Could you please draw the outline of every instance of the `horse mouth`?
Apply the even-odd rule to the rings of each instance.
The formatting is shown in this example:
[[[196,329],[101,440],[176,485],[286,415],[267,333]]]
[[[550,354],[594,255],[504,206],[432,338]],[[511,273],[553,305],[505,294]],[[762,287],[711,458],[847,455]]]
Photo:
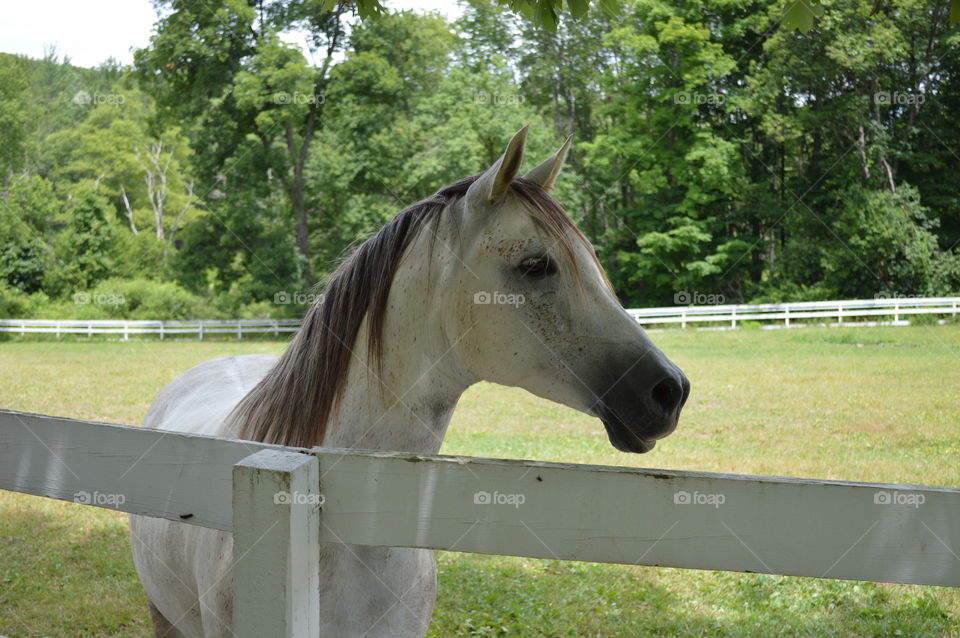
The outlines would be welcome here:
[[[619,451],[631,453],[646,453],[654,449],[656,441],[652,439],[644,439],[637,436],[624,427],[614,424],[607,420],[603,420],[604,425],[610,442]]]
[[[657,440],[650,438],[644,438],[636,434],[608,407],[601,404],[594,408],[594,415],[601,419],[610,442],[617,450],[630,453],[646,453],[654,449]]]

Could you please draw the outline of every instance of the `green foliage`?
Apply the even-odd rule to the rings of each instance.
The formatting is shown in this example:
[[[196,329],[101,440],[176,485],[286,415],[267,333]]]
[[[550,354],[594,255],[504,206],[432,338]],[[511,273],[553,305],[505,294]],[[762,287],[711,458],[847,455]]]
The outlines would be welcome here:
[[[0,279],[0,317],[5,318],[25,318],[38,316],[38,310],[42,303],[42,293],[37,296],[28,295],[18,288],[14,288],[4,281]]]
[[[278,292],[302,290],[302,266],[290,227],[281,223],[269,222],[270,216],[268,210],[256,218],[238,215],[208,216],[198,223],[188,227],[183,235],[183,247],[174,257],[171,267],[175,277],[188,290],[209,298],[221,296],[226,307],[237,308],[258,301],[272,301]],[[259,205],[255,202],[247,202],[248,210]]]
[[[895,194],[884,191],[869,191],[856,187],[838,195],[837,216],[829,222],[838,246],[827,245],[822,247],[821,263],[824,271],[824,284],[838,291],[841,298],[850,298],[862,295],[864,290],[876,289],[875,294],[885,293],[891,296],[923,296],[931,293],[930,286],[932,264],[937,252],[936,239],[930,231],[927,211],[921,206],[917,190],[902,186]]]
[[[809,32],[813,26],[815,18],[823,15],[823,8],[818,0],[786,0],[786,5],[783,11],[782,23],[785,28],[790,29],[796,29],[805,34]]]
[[[28,293],[36,292],[41,289],[50,258],[47,245],[43,239],[52,221],[58,214],[60,205],[53,192],[51,183],[39,177],[26,177],[12,181],[0,203],[0,278],[8,285]]]
[[[108,220],[109,208],[107,202],[93,191],[88,191],[80,196],[72,208],[68,230],[61,246],[63,262],[67,264],[64,276],[68,285],[80,290],[89,288],[112,273],[114,266],[112,255],[112,242],[116,229]]]
[[[110,318],[135,319],[180,319],[211,318],[215,313],[199,298],[172,282],[162,282],[146,279],[108,279],[98,283],[88,294],[86,298],[97,303]]]
[[[99,316],[125,309],[73,304],[73,295],[118,278],[177,283],[217,314],[294,316],[303,306],[274,302],[278,296],[305,294],[336,265],[343,250],[437,187],[488,167],[517,128],[530,124],[529,161],[547,156],[572,132],[576,141],[554,193],[594,244],[621,300],[628,306],[671,304],[679,291],[721,295],[729,301],[815,299],[893,294],[948,294],[960,291],[960,195],[954,141],[960,138],[960,31],[950,25],[947,6],[934,0],[895,0],[891,3],[772,0],[711,0],[693,5],[672,0],[631,0],[605,4],[476,0],[466,0],[462,18],[450,25],[439,14],[390,13],[359,22],[346,5],[317,0],[270,0],[254,6],[235,0],[163,0],[154,36],[129,69],[112,62],[82,70],[51,53],[41,61],[0,54],[0,282],[18,301],[9,311]],[[290,32],[302,34],[306,49],[288,43]],[[376,14],[370,3],[359,4],[360,17]]]
[[[115,259],[113,271],[118,276],[123,277],[159,280],[172,278],[170,264],[171,254],[176,254],[168,242],[158,239],[155,235],[148,232],[142,232],[136,235],[123,231],[117,231],[112,249]]]
[[[35,236],[29,236],[17,242],[9,242],[0,247],[0,275],[9,285],[28,293],[38,291],[42,286],[45,267],[45,244],[41,239]]]
[[[21,60],[11,55],[0,54],[0,130],[2,134],[0,148],[0,184],[4,181],[8,175],[22,166],[28,138],[28,111],[27,107],[29,96],[27,90],[28,86]]]
[[[313,244],[316,250],[313,272],[326,273],[344,247],[372,232],[405,206],[462,177],[482,171],[502,153],[504,142],[524,125],[543,121],[541,114],[529,104],[513,82],[512,72],[505,60],[493,61],[483,72],[455,65],[451,60],[456,42],[443,19],[403,13],[361,25],[352,35],[352,52],[333,72],[326,107],[327,125],[317,140],[317,149],[309,166],[310,206],[318,212]],[[533,157],[545,156],[561,145],[545,124],[533,125],[527,151]]]

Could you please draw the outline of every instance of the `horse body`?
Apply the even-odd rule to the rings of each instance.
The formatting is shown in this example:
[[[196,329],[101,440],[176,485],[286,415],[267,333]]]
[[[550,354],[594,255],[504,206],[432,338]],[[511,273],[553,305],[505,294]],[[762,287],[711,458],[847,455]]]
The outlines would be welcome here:
[[[432,611],[436,588],[436,567],[432,551],[401,548],[381,548],[323,543],[320,554],[321,580],[320,607],[325,636],[410,636],[424,634]],[[134,562],[152,605],[180,633],[168,632],[167,636],[227,637],[232,635],[233,569],[232,534],[162,519],[130,516],[130,523]],[[228,416],[240,399],[250,391],[276,362],[276,357],[253,355],[218,359],[202,363],[178,377],[158,395],[144,422],[144,426],[218,436],[232,436]],[[375,407],[359,392],[347,394],[345,405]],[[375,408],[353,423],[369,425],[381,419],[389,410],[376,414]],[[400,436],[386,436],[386,449],[412,449],[410,440],[405,447]],[[352,434],[368,448],[375,447],[374,437],[356,431]],[[351,435],[345,427],[332,445],[341,446]],[[440,444],[432,444],[431,448],[414,451],[436,452]],[[446,413],[441,429],[445,427],[452,409]],[[415,431],[408,426],[391,432]],[[423,437],[415,435],[413,445]],[[433,433],[425,434],[433,442]]]
[[[475,381],[450,358],[439,316],[447,303],[439,286],[427,288],[419,278],[428,266],[410,258],[395,277],[383,330],[386,347],[380,367],[369,362],[366,348],[356,348],[338,413],[327,426],[324,446],[407,451],[429,454],[438,452],[454,408],[463,390]],[[436,588],[436,567],[433,551],[407,548],[385,548],[323,543],[320,553],[320,614],[324,636],[419,636],[425,634],[433,610]],[[232,635],[232,534],[161,519],[130,516],[134,562],[153,607],[184,636],[224,637]],[[237,427],[228,418],[238,403],[275,366],[278,357],[251,355],[206,361],[179,376],[158,395],[146,417],[143,426],[217,436],[237,436]],[[444,277],[444,266],[434,264],[430,271],[434,277]],[[361,327],[356,343],[365,343],[366,321]],[[429,251],[413,246],[409,255],[427,255]],[[432,241],[426,234],[416,241]]]
[[[206,362],[181,375],[160,393],[145,419],[144,426],[294,445],[409,451],[428,454],[438,452],[453,411],[463,391],[481,379],[519,387],[601,418],[613,445],[625,451],[644,452],[673,430],[690,386],[684,376],[649,340],[612,294],[586,240],[536,192],[550,189],[569,144],[518,182],[516,177],[523,151],[525,129],[512,140],[504,156],[483,175],[448,187],[449,193],[427,208],[403,212],[374,238],[375,248],[361,246],[328,283],[324,299],[308,311],[304,324],[283,357],[233,357]],[[131,534],[135,565],[152,604],[157,635],[212,638],[232,635],[233,567],[232,535],[172,521],[131,516]],[[436,566],[431,550],[367,547],[333,543],[320,547],[320,636],[424,636],[429,624],[436,594]],[[541,208],[536,214],[524,210],[524,202]]]

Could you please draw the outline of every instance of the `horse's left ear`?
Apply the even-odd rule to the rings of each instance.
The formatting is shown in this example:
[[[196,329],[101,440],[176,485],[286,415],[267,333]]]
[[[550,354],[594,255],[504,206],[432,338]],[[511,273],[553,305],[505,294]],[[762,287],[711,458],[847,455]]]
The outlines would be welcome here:
[[[566,140],[557,153],[526,173],[523,177],[528,180],[537,184],[545,191],[549,192],[552,188],[561,169],[568,151],[572,142],[573,136],[571,135]]]
[[[475,182],[468,191],[479,195],[486,203],[496,203],[502,200],[513,180],[518,174],[523,158],[528,126],[524,126],[511,139],[503,155],[486,171]]]

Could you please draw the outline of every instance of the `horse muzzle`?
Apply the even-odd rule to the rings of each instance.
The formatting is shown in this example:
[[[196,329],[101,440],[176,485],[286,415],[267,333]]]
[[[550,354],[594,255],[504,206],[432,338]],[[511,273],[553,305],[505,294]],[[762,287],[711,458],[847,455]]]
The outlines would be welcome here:
[[[664,358],[654,366],[628,367],[625,373],[597,393],[598,399],[590,411],[603,422],[611,444],[621,452],[645,453],[653,449],[657,440],[668,436],[677,426],[680,414],[690,392],[690,382],[679,368]]]

